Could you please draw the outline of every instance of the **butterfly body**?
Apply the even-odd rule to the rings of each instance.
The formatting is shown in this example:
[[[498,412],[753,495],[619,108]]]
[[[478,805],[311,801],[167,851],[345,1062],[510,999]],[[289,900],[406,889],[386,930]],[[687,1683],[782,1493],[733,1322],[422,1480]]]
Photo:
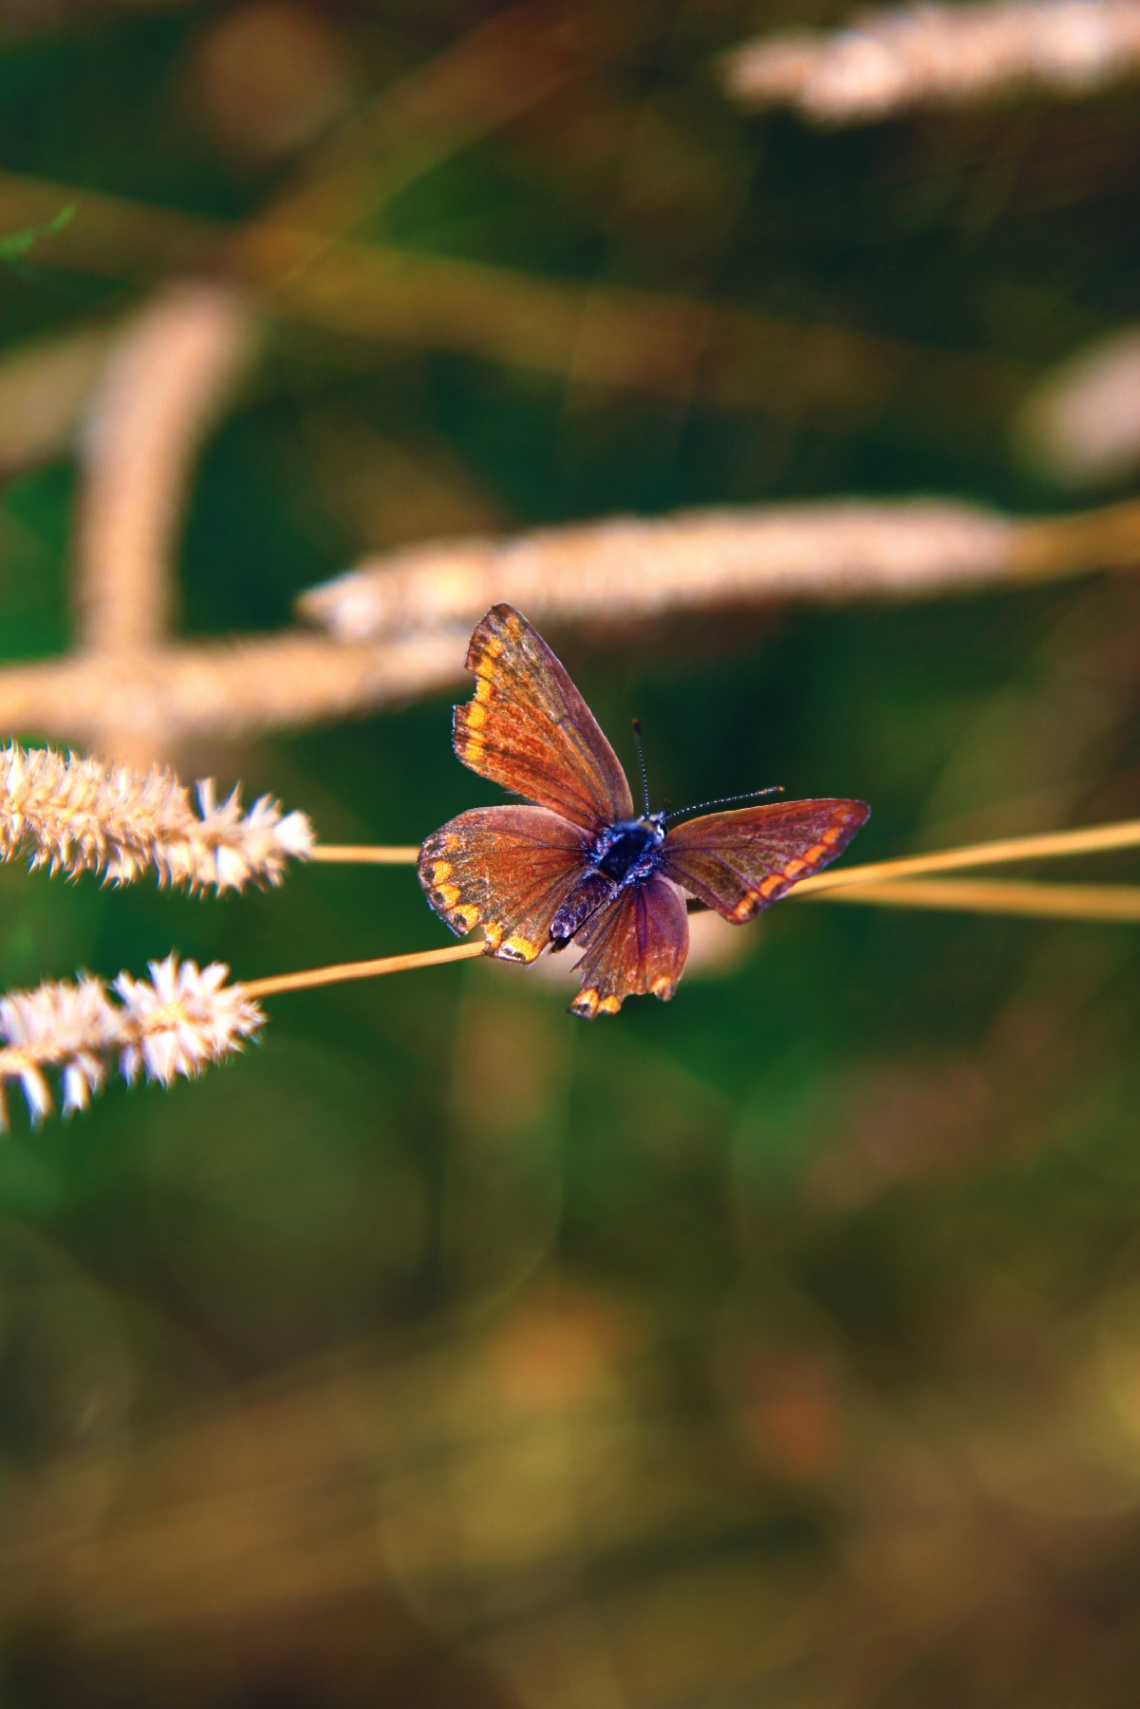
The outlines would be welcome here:
[[[489,610],[473,633],[466,666],[476,677],[475,699],[455,709],[453,746],[462,763],[535,803],[471,810],[450,821],[423,843],[418,873],[432,908],[460,935],[481,924],[490,956],[524,962],[573,942],[585,952],[578,968],[582,985],[571,1009],[582,1016],[616,1012],[627,995],[650,993],[667,1000],[676,988],[688,951],[687,892],[739,925],[836,857],[870,814],[863,802],[834,799],[777,803],[703,816],[668,830],[665,812],[635,815],[627,779],[616,756],[561,664],[520,613],[502,604]]]
[[[656,872],[665,838],[664,813],[659,813],[617,823],[600,831],[588,853],[589,867],[554,916],[550,929],[553,949],[564,949],[596,910],[612,901],[624,887],[647,880]]]

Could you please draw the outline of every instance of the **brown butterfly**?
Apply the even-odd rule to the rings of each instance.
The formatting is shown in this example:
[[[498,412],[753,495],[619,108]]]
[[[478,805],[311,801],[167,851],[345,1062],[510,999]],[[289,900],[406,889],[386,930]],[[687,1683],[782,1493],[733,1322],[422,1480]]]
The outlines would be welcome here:
[[[648,993],[671,999],[689,953],[685,891],[736,924],[743,923],[836,858],[870,815],[864,803],[839,799],[780,802],[707,815],[667,830],[666,812],[635,814],[629,785],[617,757],[559,660],[519,611],[503,603],[487,612],[473,632],[465,666],[477,679],[474,700],[454,709],[453,746],[466,766],[537,804],[476,809],[460,814],[424,841],[418,875],[432,907],[458,935],[482,925],[488,955],[529,964],[548,946],[557,952],[573,941],[586,952],[577,969],[582,981],[571,1011],[584,1017],[616,1012],[627,995]]]

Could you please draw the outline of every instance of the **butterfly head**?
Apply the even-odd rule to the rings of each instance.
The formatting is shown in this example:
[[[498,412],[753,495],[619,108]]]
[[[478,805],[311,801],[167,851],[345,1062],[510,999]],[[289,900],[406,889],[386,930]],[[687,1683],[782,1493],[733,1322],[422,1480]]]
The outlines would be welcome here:
[[[621,885],[651,876],[658,864],[660,850],[665,838],[665,815],[664,811],[644,814],[635,819],[617,822],[600,833],[592,851],[593,865],[605,876]]]

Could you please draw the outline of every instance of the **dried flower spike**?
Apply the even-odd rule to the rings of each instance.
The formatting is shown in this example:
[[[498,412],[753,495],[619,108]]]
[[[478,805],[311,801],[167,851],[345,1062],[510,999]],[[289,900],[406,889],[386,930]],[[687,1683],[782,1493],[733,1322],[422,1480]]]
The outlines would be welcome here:
[[[7,1045],[0,1049],[0,1130],[7,1130],[8,1118],[4,1089],[9,1081],[19,1080],[32,1122],[38,1125],[54,1106],[45,1068],[60,1071],[64,1115],[88,1107],[91,1096],[102,1088],[110,1060],[117,1056],[120,1071],[130,1083],[141,1073],[168,1086],[178,1075],[189,1077],[240,1048],[243,1040],[256,1034],[265,1020],[261,1010],[239,984],[226,986],[227,966],[214,962],[201,971],[193,961],[178,963],[173,953],[162,962],[150,964],[150,980],[136,981],[124,972],[113,984],[120,1003],[113,1003],[102,980],[83,974],[75,984],[48,981],[32,991],[14,992],[0,1000],[0,1033]]]
[[[144,774],[97,760],[10,745],[0,750],[0,860],[29,850],[32,864],[74,876],[90,870],[117,884],[131,882],[152,868],[161,884],[185,885],[193,890],[241,888],[248,882],[279,883],[287,858],[308,858],[314,839],[311,823],[300,811],[283,816],[278,802],[264,795],[243,816],[237,789],[219,805],[210,779],[197,784],[199,815],[194,812],[187,790],[172,773],[157,767]]]
[[[925,104],[954,105],[983,100],[1011,88],[1039,86],[1061,97],[1079,95],[1136,74],[1140,59],[1140,4],[1135,0],[980,0],[972,5],[923,2],[868,12],[833,33],[801,32],[772,36],[738,48],[725,58],[725,78],[729,95],[747,106],[794,105],[816,123],[859,123]]]

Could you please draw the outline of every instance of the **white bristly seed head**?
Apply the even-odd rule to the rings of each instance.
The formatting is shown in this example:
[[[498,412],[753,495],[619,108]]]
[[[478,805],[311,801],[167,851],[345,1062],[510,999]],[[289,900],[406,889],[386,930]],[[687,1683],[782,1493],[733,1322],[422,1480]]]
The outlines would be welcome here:
[[[219,806],[211,780],[197,785],[200,813],[195,813],[186,789],[172,773],[157,767],[144,774],[89,758],[60,754],[48,749],[25,750],[13,743],[0,749],[0,860],[28,851],[32,865],[73,876],[89,871],[101,873],[109,883],[128,883],[153,870],[160,883],[200,890],[241,889],[246,883],[279,883],[287,859],[307,859],[315,838],[306,815],[295,811],[283,816],[279,803],[264,795],[243,815],[237,789]]]
[[[190,1077],[242,1047],[243,1041],[257,1034],[265,1016],[239,985],[226,985],[228,967],[216,962],[201,970],[191,961],[179,963],[173,953],[161,963],[150,963],[150,980],[136,980],[124,972],[113,984],[120,1003],[112,1003],[103,982],[83,973],[76,983],[46,982],[32,991],[14,992],[0,1000],[0,1111],[0,1129],[8,1126],[4,1089],[9,1081],[19,1081],[33,1124],[39,1125],[54,1105],[45,1069],[57,1070],[62,1084],[64,1115],[86,1108],[105,1080],[109,1060],[117,1058],[122,1075],[132,1082],[140,1073],[167,1086],[179,1075]]]
[[[147,1077],[168,1086],[177,1075],[192,1077],[209,1061],[217,1061],[258,1030],[264,1018],[257,1005],[245,997],[240,986],[225,986],[228,967],[216,962],[200,971],[192,961],[178,964],[173,953],[161,963],[149,963],[151,982],[137,981],[123,972],[113,985],[122,1003],[120,1014],[127,1037],[120,1054],[120,1070],[132,1082],[142,1068]]]

